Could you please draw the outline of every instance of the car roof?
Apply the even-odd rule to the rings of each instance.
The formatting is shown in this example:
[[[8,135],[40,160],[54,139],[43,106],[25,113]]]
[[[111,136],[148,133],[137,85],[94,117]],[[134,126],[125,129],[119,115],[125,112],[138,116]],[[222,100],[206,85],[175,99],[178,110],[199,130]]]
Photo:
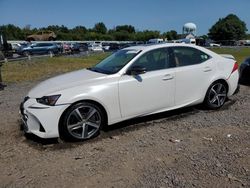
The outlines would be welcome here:
[[[197,47],[193,44],[189,44],[179,43],[160,43],[158,44],[151,44],[139,45],[127,47],[126,49],[141,50],[150,50],[160,48],[167,47],[182,46],[193,47]]]
[[[219,55],[215,53],[210,50],[203,47],[192,44],[178,43],[161,43],[157,44],[151,44],[141,45],[131,46],[123,49],[129,50],[144,51],[144,52],[155,49],[167,47],[190,47],[195,48],[204,52],[211,56],[216,56],[218,57]]]

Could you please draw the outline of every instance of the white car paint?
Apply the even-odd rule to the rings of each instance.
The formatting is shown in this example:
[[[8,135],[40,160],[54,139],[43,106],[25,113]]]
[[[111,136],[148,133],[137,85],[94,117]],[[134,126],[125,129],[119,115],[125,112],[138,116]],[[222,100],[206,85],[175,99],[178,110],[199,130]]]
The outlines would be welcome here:
[[[88,50],[93,51],[98,51],[103,52],[103,48],[102,48],[101,44],[91,44],[88,46]]]
[[[119,72],[109,75],[95,72],[85,69],[61,75],[47,80],[34,87],[28,94],[29,99],[23,103],[23,112],[27,118],[26,125],[26,132],[31,133],[43,138],[48,138],[59,137],[59,130],[58,132],[59,121],[66,109],[76,102],[88,100],[97,102],[104,108],[107,114],[109,125],[128,119],[178,108],[185,106],[202,103],[209,87],[216,80],[222,79],[227,83],[229,88],[227,95],[231,96],[237,88],[239,75],[237,71],[231,72],[235,62],[234,60],[225,58],[211,51],[204,48],[192,45],[182,44],[167,44],[163,44],[143,46],[137,46],[126,48],[142,52],[125,65]],[[160,48],[177,47],[191,47],[199,50],[209,55],[211,58],[200,64],[188,66],[171,68],[148,72],[135,76],[127,75],[126,72],[131,65],[140,57],[144,54],[152,50]],[[50,106],[38,103],[36,99],[45,96],[57,95],[61,95],[55,106]],[[46,131],[44,132],[39,131],[40,123]]]

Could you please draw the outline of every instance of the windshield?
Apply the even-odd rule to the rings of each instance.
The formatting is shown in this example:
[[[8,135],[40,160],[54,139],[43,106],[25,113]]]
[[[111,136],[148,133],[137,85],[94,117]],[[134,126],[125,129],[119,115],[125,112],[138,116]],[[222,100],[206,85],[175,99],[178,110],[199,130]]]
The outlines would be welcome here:
[[[106,74],[112,74],[116,73],[120,70],[131,60],[137,55],[140,51],[132,49],[130,50],[121,50],[111,55],[93,67],[88,70],[90,70]]]

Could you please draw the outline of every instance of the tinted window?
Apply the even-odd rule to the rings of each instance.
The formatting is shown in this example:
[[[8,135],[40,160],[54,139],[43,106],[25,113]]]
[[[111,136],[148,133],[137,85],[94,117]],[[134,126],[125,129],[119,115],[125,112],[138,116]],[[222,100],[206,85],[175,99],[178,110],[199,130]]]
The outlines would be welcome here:
[[[185,66],[198,64],[203,62],[209,59],[210,57],[210,56],[201,51],[194,48],[188,47],[174,47],[169,49],[171,59],[170,60],[170,61],[175,63],[177,67],[178,66]]]
[[[150,51],[144,54],[135,62],[134,62],[132,66],[138,66],[145,67],[147,71],[151,71],[164,69],[166,68],[173,67],[169,62],[168,53],[166,48],[160,48],[162,49],[158,49]]]
[[[52,46],[54,44],[50,43],[38,43],[37,45],[41,47]]]

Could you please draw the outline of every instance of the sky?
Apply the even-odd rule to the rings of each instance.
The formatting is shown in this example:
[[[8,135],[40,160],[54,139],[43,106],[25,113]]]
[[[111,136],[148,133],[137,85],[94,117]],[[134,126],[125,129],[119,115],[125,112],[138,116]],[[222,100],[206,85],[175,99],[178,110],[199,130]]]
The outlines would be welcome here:
[[[232,13],[237,15],[241,20],[245,22],[250,34],[250,0],[122,0],[39,0],[0,0],[0,25],[13,24],[22,28],[27,25],[30,24],[32,28],[46,27],[49,25],[64,25],[70,28],[81,25],[91,29],[97,22],[103,22],[109,30],[118,25],[132,25],[138,30],[157,30],[161,32],[165,32],[171,30],[175,30],[180,34],[182,31],[182,26],[188,22],[192,22],[196,24],[197,28],[197,35],[207,34],[209,29],[214,24],[221,18],[226,17],[227,15]]]

